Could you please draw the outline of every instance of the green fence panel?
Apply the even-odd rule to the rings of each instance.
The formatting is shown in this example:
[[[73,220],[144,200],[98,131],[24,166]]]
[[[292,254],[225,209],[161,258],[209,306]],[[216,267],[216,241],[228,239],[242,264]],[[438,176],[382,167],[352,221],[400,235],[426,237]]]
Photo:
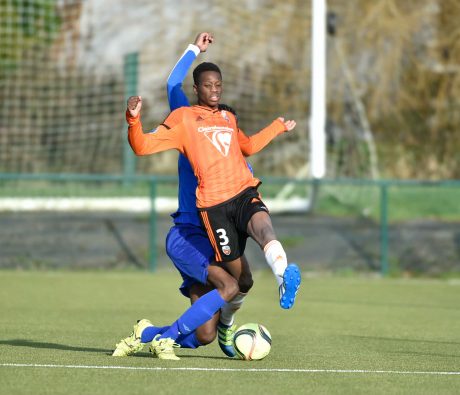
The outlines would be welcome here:
[[[124,61],[125,94],[126,101],[131,96],[137,95],[138,81],[138,53],[130,53],[125,56]],[[123,146],[123,174],[128,177],[135,175],[136,163],[136,158],[127,140],[127,132],[125,127],[122,132]],[[129,185],[129,180],[125,180],[123,185]]]

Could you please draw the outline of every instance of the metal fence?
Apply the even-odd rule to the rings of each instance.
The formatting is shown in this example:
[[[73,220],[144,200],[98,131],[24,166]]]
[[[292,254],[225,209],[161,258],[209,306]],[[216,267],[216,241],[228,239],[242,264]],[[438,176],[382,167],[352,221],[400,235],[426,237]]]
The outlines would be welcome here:
[[[370,180],[342,179],[302,180],[263,177],[263,197],[272,212],[275,228],[286,246],[286,250],[308,269],[324,267],[333,270],[360,267],[357,262],[362,260],[368,263],[360,268],[380,273],[385,276],[391,274],[396,267],[401,272],[414,270],[404,266],[407,261],[416,261],[415,270],[439,273],[460,271],[460,210],[457,206],[460,199],[460,181]],[[152,271],[157,269],[160,255],[165,259],[164,252],[158,253],[164,239],[159,233],[165,233],[170,221],[164,214],[175,210],[176,177],[139,175],[133,176],[113,175],[51,174],[0,174],[0,220],[3,230],[0,234],[0,250],[7,251],[12,248],[8,232],[13,232],[14,218],[8,217],[8,213],[31,218],[33,212],[85,213],[122,211],[143,212],[142,220],[148,229],[147,235],[148,255],[138,263]],[[0,267],[12,267],[14,251],[8,256],[0,254]],[[292,185],[291,197],[275,198],[286,185]],[[304,203],[310,199],[310,211],[293,204],[296,195]],[[65,247],[54,242],[56,248],[63,248],[60,260],[66,260]],[[169,206],[161,199],[170,195]],[[68,200],[86,204],[69,205]],[[27,241],[24,237],[21,245],[27,249]],[[126,251],[130,250],[129,242],[124,241]],[[253,260],[261,259],[255,254]],[[67,198],[67,204],[61,204]],[[111,205],[115,201],[118,207]],[[347,246],[342,245],[345,239]],[[99,201],[99,206],[93,204]]]

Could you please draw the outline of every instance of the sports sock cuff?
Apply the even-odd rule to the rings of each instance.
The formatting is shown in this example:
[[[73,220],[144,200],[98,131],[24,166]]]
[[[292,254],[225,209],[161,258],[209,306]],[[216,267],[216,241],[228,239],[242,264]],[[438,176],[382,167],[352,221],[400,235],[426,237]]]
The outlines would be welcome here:
[[[247,295],[247,293],[244,293],[240,292],[229,302],[227,303],[232,304],[241,304],[244,300]]]
[[[240,292],[230,301],[221,308],[220,323],[228,327],[232,325],[234,321],[234,317],[236,313],[240,308],[243,303],[247,293],[242,293]]]
[[[141,342],[144,343],[148,343],[152,341],[155,336],[159,333],[161,333],[169,327],[161,327],[149,326],[142,331],[141,338]]]
[[[184,348],[195,349],[203,345],[197,340],[196,333],[195,331],[191,333],[186,335],[181,335],[176,339],[176,343],[180,345],[181,348]]]
[[[273,240],[269,242],[264,246],[263,251],[266,253],[268,249],[274,245],[278,244],[281,245],[281,243],[277,240]]]

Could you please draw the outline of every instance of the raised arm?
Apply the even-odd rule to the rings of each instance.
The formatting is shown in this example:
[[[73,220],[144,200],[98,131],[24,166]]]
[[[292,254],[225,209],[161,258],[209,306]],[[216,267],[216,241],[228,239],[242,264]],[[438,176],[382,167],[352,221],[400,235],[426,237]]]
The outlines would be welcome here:
[[[240,128],[238,131],[238,141],[243,155],[248,156],[252,155],[260,151],[267,145],[277,136],[287,131],[291,131],[296,126],[296,122],[292,120],[285,121],[284,118],[278,118],[265,128],[260,131],[252,136],[247,136]]]
[[[168,100],[171,111],[183,106],[189,106],[189,102],[182,88],[182,84],[193,62],[200,52],[205,52],[210,44],[214,41],[213,37],[210,33],[204,32],[197,35],[194,44],[190,44],[180,58],[169,75],[167,82],[167,90]]]
[[[143,132],[142,125],[140,118],[140,113],[142,105],[142,98],[139,96],[133,96],[128,99],[126,114],[126,118],[128,125],[128,139],[131,147],[136,155],[142,156],[172,149],[176,149],[183,153],[183,147],[180,140],[180,124],[176,122],[176,126],[170,128],[163,124],[159,126],[153,131],[146,133]],[[176,114],[172,113],[167,119],[176,119]],[[169,123],[174,125],[174,122]]]

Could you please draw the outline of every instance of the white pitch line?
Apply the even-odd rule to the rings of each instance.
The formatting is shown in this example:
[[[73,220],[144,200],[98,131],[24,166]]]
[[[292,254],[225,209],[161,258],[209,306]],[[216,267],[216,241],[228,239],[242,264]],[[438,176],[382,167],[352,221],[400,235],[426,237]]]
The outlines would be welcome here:
[[[168,367],[141,367],[119,366],[101,365],[103,366],[93,365],[68,365],[46,364],[3,363],[1,363],[0,367],[20,367],[43,368],[55,368],[78,369],[103,369],[151,371],[190,371],[237,372],[292,373],[334,373],[357,374],[388,374],[411,375],[460,375],[460,371],[455,371],[451,372],[445,371],[408,371],[386,370],[346,369],[288,369],[248,368],[218,368]]]

